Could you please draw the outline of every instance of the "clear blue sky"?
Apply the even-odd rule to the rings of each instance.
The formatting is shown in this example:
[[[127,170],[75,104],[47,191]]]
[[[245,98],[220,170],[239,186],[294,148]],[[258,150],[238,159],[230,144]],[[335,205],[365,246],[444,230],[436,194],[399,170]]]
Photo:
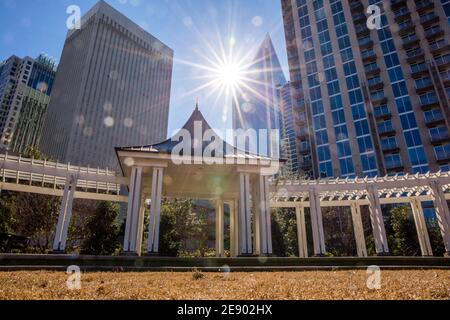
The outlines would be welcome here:
[[[234,49],[238,56],[252,54],[263,40],[266,34],[270,34],[287,77],[287,61],[280,0],[107,0],[107,2],[173,49],[175,53],[169,128],[169,135],[175,130],[183,125],[195,106],[195,100],[199,97],[201,110],[213,127],[221,130],[231,127],[231,112],[224,112],[224,108],[229,107],[222,97],[217,100],[215,96],[207,98],[208,90],[192,93],[190,92],[208,81],[201,78],[203,74],[199,68],[180,62],[187,61],[202,65],[207,64],[203,56],[212,57],[208,44],[216,51],[220,52],[220,42],[224,43],[225,50],[229,47],[231,37],[235,39]],[[43,51],[59,61],[66,34],[67,6],[74,4],[80,6],[83,15],[96,3],[96,0],[0,0],[0,60],[12,55],[35,57]]]

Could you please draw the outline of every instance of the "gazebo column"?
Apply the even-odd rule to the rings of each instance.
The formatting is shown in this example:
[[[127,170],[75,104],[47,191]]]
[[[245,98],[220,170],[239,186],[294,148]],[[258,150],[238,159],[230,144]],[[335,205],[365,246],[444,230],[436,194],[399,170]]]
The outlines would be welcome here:
[[[146,207],[146,201],[145,197],[142,197],[139,216],[138,224],[137,237],[137,241],[136,250],[139,256],[142,254],[143,236],[144,228],[144,222]]]
[[[431,193],[433,200],[436,213],[444,244],[447,257],[450,254],[450,213],[448,205],[446,200],[445,195],[442,189],[442,184],[438,181],[430,181],[430,187]]]
[[[139,255],[138,246],[138,235],[141,207],[142,177],[143,167],[133,167],[131,173],[131,177],[129,194],[127,216],[125,232],[124,243],[124,253],[128,255]]]
[[[363,226],[360,207],[358,203],[356,202],[355,202],[351,204],[351,212],[354,232],[358,257],[368,257],[366,243],[365,241],[364,232]]]
[[[370,215],[373,231],[374,240],[376,252],[379,255],[389,255],[389,251],[387,239],[383,217],[380,203],[379,199],[378,190],[373,186],[368,186],[367,191],[369,203],[369,207]]]
[[[263,255],[273,255],[272,246],[271,223],[270,205],[269,198],[269,184],[267,176],[260,175],[256,175],[253,181],[253,188],[252,199],[253,199],[255,218],[254,216],[255,226],[255,253]]]
[[[252,237],[251,214],[250,191],[250,173],[240,173],[240,190],[239,213],[239,233],[240,255],[253,255]]]
[[[217,199],[216,202],[216,224],[215,241],[216,257],[224,257],[225,252],[224,251],[224,203],[222,199]]]
[[[239,254],[239,236],[238,223],[239,219],[238,212],[237,207],[238,209],[238,205],[236,200],[232,200],[228,202],[228,203],[230,211],[230,253],[231,257],[237,257]]]
[[[316,188],[310,188],[309,192],[310,206],[310,210],[312,226],[312,230],[314,247],[314,254],[317,256],[321,256],[325,255],[326,251],[325,244],[324,232],[320,202],[319,196]]]
[[[149,228],[147,248],[147,255],[153,255],[158,254],[159,248],[159,239],[161,207],[162,196],[163,174],[163,168],[153,168],[152,181],[152,191],[149,218]]]
[[[303,205],[296,205],[295,209],[296,211],[297,229],[298,239],[299,257],[302,258],[307,258],[308,256],[307,236],[306,233],[305,211]]]
[[[71,218],[73,203],[74,199],[74,195],[76,191],[77,180],[74,176],[70,176],[72,177],[66,179],[66,182],[61,204],[53,245],[53,252],[57,253],[64,252],[66,247],[67,240],[68,234],[68,230]]]
[[[430,241],[428,232],[424,215],[421,201],[416,198],[412,198],[411,202],[410,202],[413,214],[417,232],[418,236],[419,243],[422,255],[423,256],[432,256],[433,254]]]

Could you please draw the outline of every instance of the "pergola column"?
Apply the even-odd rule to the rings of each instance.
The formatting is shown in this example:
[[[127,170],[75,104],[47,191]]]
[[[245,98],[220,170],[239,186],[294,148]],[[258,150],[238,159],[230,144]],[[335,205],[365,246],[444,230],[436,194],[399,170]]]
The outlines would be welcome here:
[[[157,254],[159,250],[159,239],[161,207],[162,196],[163,174],[163,168],[153,168],[152,180],[151,201],[149,217],[149,229],[147,249],[147,254],[152,255]]]
[[[430,241],[428,232],[424,215],[421,201],[413,197],[410,202],[414,218],[416,228],[418,236],[419,243],[421,250],[422,256],[432,256],[433,254]]]
[[[55,235],[53,245],[53,252],[64,252],[66,247],[67,240],[68,234],[68,230],[71,218],[74,197],[75,191],[76,193],[77,177],[72,176],[66,179],[66,182],[61,204]]]
[[[442,189],[442,185],[439,181],[433,180],[435,181],[430,181],[430,185],[431,195],[433,199],[435,210],[442,236],[445,248],[446,254],[449,255],[450,253],[450,213],[444,193]]]
[[[252,198],[254,206],[255,238],[255,254],[269,255],[273,254],[272,249],[271,222],[269,194],[269,184],[267,176],[257,175],[253,181],[253,189]]]
[[[360,207],[357,202],[355,202],[351,204],[351,212],[354,232],[358,257],[368,257],[366,243],[365,241],[364,232],[363,226]]]
[[[142,175],[143,167],[133,167],[131,173],[130,188],[129,193],[127,215],[126,225],[125,229],[124,246],[124,253],[126,254],[137,255],[141,253],[138,250],[138,234],[141,209]]]
[[[237,207],[238,207],[237,202],[236,200],[232,200],[228,202],[228,203],[230,211],[230,253],[231,257],[237,257],[239,254],[239,236],[238,221],[239,219]]]
[[[320,199],[317,191],[314,187],[309,189],[310,210],[311,218],[312,229],[314,248],[314,254],[317,256],[321,256],[325,255],[326,251],[323,225],[321,208],[320,203]]]
[[[216,228],[215,237],[216,257],[224,257],[225,254],[224,249],[224,203],[222,199],[217,199],[216,202]]]
[[[240,190],[239,213],[239,231],[240,255],[249,255],[253,254],[252,238],[251,215],[250,190],[250,174],[246,173],[240,173]]]
[[[295,209],[296,211],[297,229],[298,239],[299,257],[302,258],[307,258],[308,256],[307,236],[306,233],[305,211],[303,205],[296,205]]]
[[[376,252],[379,255],[388,255],[389,251],[387,239],[383,217],[380,203],[379,199],[378,190],[373,186],[368,186],[367,191],[369,203],[369,207],[370,215],[373,231],[374,240]]]

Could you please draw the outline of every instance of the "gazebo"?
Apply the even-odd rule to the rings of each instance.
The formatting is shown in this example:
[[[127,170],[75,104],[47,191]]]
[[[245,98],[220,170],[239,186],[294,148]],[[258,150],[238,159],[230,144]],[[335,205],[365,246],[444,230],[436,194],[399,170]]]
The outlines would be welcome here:
[[[152,145],[127,147],[117,147],[116,151],[124,177],[129,180],[129,193],[124,245],[124,252],[128,255],[140,255],[142,251],[145,206],[150,198],[148,243],[146,251],[148,255],[158,255],[159,243],[161,208],[162,198],[180,198],[207,199],[215,202],[216,212],[216,256],[224,257],[224,205],[228,204],[230,211],[230,251],[232,257],[243,256],[272,255],[272,246],[269,189],[269,177],[273,175],[273,167],[279,164],[279,159],[249,153],[230,145],[220,138],[207,122],[197,106],[190,118],[181,130],[167,141]]]

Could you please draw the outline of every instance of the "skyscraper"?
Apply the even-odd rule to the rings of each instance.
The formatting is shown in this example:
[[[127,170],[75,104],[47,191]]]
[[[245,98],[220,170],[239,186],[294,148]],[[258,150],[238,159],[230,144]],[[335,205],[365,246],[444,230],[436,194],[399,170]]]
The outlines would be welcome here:
[[[81,29],[68,32],[57,74],[41,143],[42,153],[61,161],[79,165],[117,168],[118,165],[114,151],[115,146],[149,144],[166,139],[167,132],[173,59],[173,53],[171,49],[103,1],[99,1],[82,19]]]
[[[309,145],[297,145],[297,135],[295,129],[295,119],[292,101],[291,86],[290,82],[287,82],[286,84],[277,88],[278,98],[280,108],[281,120],[281,138],[282,142],[281,149],[281,158],[287,160],[283,167],[283,175],[288,176],[299,175],[298,156],[299,152],[302,152],[306,147],[309,151]]]
[[[300,166],[314,177],[344,177],[412,173],[445,170],[450,170],[450,137],[449,133],[450,117],[450,26],[447,19],[448,11],[447,1],[422,0],[418,1],[328,0],[282,0],[283,13],[294,101],[298,119],[296,128],[300,143],[310,143],[311,152],[300,155]],[[369,30],[367,23],[369,16],[366,12],[369,5],[377,5],[381,11],[381,23],[377,29]]]
[[[281,130],[282,126],[281,119],[278,88],[286,84],[286,80],[281,67],[271,39],[268,34],[258,49],[248,71],[248,77],[253,80],[249,84],[250,89],[242,88],[237,100],[239,105],[233,102],[233,128],[246,130],[253,129],[257,131],[262,130]],[[262,143],[258,151],[261,155],[268,155],[270,151],[270,142],[266,143]]]
[[[47,110],[55,76],[55,71],[56,67],[53,61],[44,55],[40,55],[37,59],[26,57],[22,59],[16,56],[12,56],[0,64],[0,148],[18,153],[24,153],[28,147],[38,145],[41,134],[44,116]]]

